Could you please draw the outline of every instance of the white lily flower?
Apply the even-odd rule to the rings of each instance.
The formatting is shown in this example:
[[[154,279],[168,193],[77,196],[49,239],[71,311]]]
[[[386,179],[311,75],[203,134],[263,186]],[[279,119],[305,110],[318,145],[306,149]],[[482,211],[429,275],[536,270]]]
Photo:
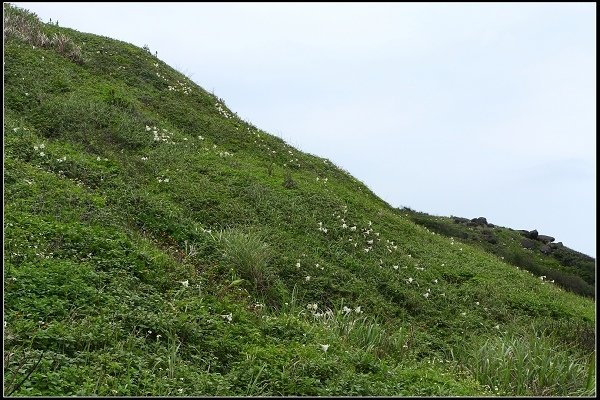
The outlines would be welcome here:
[[[220,316],[222,317],[228,321],[229,323],[232,322],[232,313],[228,313],[230,314],[222,315]]]

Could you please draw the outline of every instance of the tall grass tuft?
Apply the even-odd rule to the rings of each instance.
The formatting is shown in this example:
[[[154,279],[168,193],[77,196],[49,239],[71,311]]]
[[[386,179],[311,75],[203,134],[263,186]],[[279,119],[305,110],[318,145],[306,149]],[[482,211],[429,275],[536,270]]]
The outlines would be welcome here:
[[[362,350],[373,354],[378,357],[390,356],[398,360],[402,359],[407,352],[408,332],[405,328],[399,328],[393,331],[381,324],[376,318],[369,316],[357,315],[355,311],[344,312],[342,308],[335,310],[328,310],[324,312],[318,312],[314,309],[313,318],[319,320],[338,337],[350,344]]]
[[[498,392],[514,395],[539,396],[552,396],[595,395],[595,358],[588,360],[584,357],[563,347],[559,347],[557,342],[552,337],[543,335],[537,336],[533,333],[519,335],[512,333],[498,337],[490,338],[471,347],[466,346],[460,350],[461,354],[457,356],[459,360],[482,385],[486,385]]]
[[[252,232],[245,232],[235,229],[228,229],[219,233],[216,238],[223,246],[225,260],[239,273],[241,277],[251,282],[258,293],[265,294],[274,283],[275,278],[274,273],[267,267],[271,257],[271,249],[263,240],[261,236]]]

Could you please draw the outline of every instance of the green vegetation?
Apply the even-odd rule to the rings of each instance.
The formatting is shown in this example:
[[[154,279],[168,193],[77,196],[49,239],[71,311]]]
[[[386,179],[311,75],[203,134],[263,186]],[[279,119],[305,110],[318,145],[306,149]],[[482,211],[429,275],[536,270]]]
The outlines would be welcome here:
[[[554,338],[545,336],[536,336],[533,332],[524,336],[511,334],[500,337],[487,338],[479,343],[474,343],[468,348],[463,350],[463,363],[478,381],[501,393],[515,395],[523,395],[546,396],[559,391],[575,395],[594,396],[595,390],[592,377],[595,373],[595,363],[591,355],[588,362],[582,356],[574,355],[556,343]]]
[[[399,211],[415,222],[435,232],[457,240],[477,247],[496,256],[509,263],[532,273],[537,276],[544,276],[546,281],[552,281],[565,289],[584,296],[595,297],[595,262],[593,258],[562,245],[553,243],[549,246],[545,246],[542,242],[525,238],[522,232],[498,226],[485,226],[463,218],[453,218],[431,215],[405,208]],[[523,247],[523,240],[529,243],[530,248]]]
[[[299,151],[238,117],[215,97],[143,49],[122,42],[44,23],[28,12],[5,4],[4,93],[4,394],[15,396],[105,396],[379,395],[386,396],[595,395],[595,300],[573,293],[506,262],[476,244],[455,240],[430,231],[376,197],[366,186],[327,160]],[[76,59],[56,46],[38,46],[22,31],[62,37],[81,53]],[[573,265],[555,264],[560,271],[570,272]]]

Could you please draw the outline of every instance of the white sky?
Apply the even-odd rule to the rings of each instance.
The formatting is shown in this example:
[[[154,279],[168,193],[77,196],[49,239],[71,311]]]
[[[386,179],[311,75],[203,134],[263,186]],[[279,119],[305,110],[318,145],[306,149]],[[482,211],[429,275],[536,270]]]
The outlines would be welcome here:
[[[160,58],[218,96],[242,118],[302,150],[329,159],[355,176],[394,207],[407,206],[430,214],[471,218],[485,216],[491,223],[516,229],[539,230],[572,248],[596,257],[596,3],[165,3],[13,3],[34,12],[45,22],[58,20],[60,25],[125,41],[141,47],[146,44]]]

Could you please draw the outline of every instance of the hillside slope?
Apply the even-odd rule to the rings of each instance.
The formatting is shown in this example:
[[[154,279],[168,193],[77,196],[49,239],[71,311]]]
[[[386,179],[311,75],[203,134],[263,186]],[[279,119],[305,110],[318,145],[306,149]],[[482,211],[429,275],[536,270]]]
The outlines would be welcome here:
[[[499,257],[509,263],[533,273],[538,276],[544,276],[547,281],[553,282],[565,289],[584,296],[595,297],[595,278],[596,272],[595,259],[569,248],[548,235],[541,235],[535,230],[515,230],[490,223],[483,217],[469,219],[458,217],[450,217],[436,216],[421,212],[417,212],[408,208],[404,208],[399,211],[416,223],[443,235],[475,246]]]
[[[141,48],[119,41],[42,23],[28,12],[4,4],[4,390],[7,395],[585,395],[595,394],[595,302],[545,281],[471,245],[455,241],[422,227],[374,195],[366,186],[325,159],[299,151],[236,116],[222,101]]]

